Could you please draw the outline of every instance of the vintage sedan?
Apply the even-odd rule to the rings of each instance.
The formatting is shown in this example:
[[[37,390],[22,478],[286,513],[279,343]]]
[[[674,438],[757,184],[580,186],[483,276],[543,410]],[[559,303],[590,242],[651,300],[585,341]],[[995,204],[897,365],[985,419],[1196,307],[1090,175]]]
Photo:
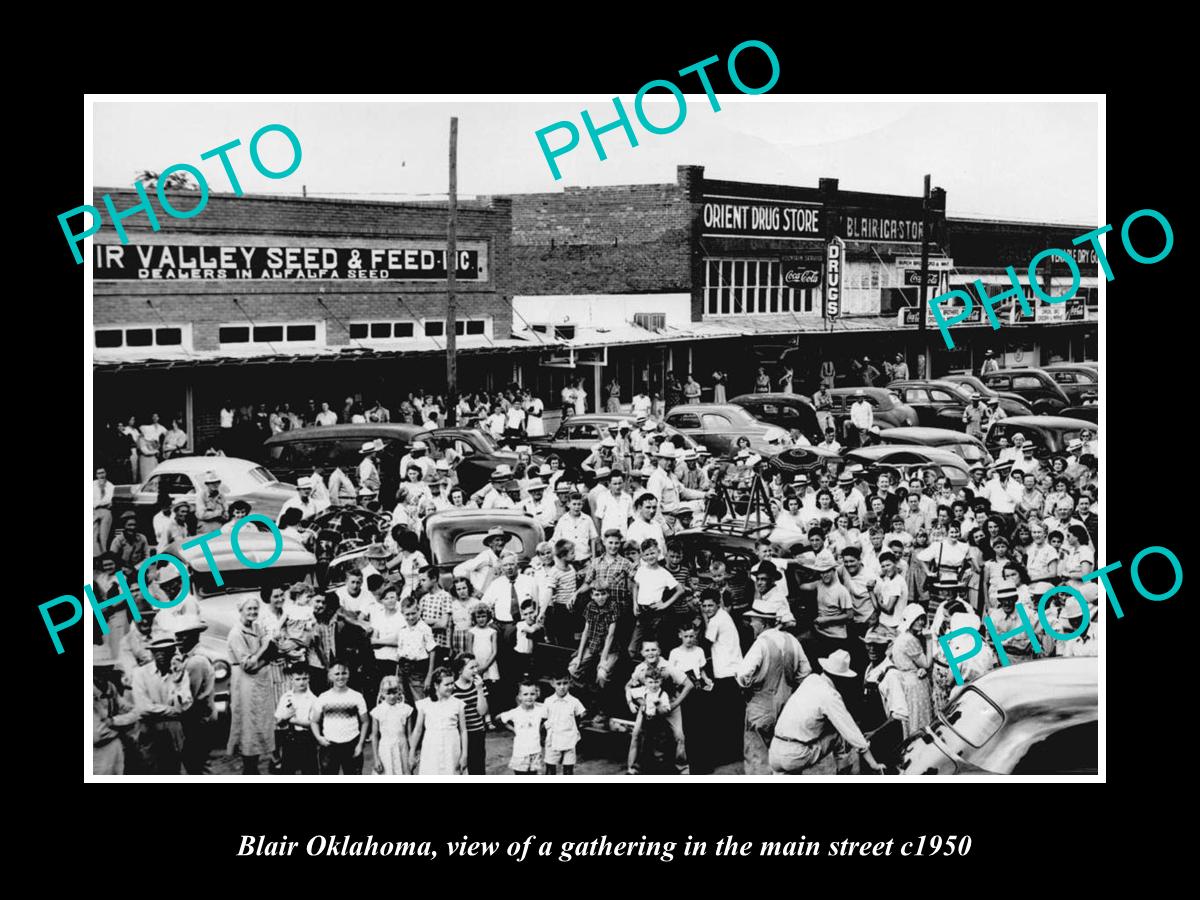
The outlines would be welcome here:
[[[831,411],[838,429],[839,439],[844,439],[846,424],[849,420],[851,406],[856,400],[856,393],[861,390],[873,409],[874,423],[880,427],[914,427],[920,424],[916,410],[904,403],[898,395],[886,388],[847,387],[831,389],[833,407]]]
[[[1048,372],[1041,368],[1002,369],[982,376],[984,384],[998,392],[1011,391],[1019,394],[1028,401],[1035,415],[1051,415],[1059,413],[1062,409],[1075,404]]]
[[[919,424],[926,427],[962,430],[966,427],[962,420],[963,412],[971,402],[971,391],[964,386],[947,380],[923,380],[912,379],[891,382],[887,389],[894,392],[908,405],[916,410]]]
[[[113,510],[116,521],[126,509],[136,511],[139,528],[145,535],[154,535],[152,520],[159,507],[159,501],[164,491],[175,501],[184,498],[194,505],[205,490],[204,477],[210,470],[221,478],[223,494],[227,503],[241,499],[249,503],[253,511],[275,519],[286,501],[298,495],[296,486],[278,481],[275,475],[256,462],[232,457],[206,456],[189,456],[169,459],[159,464],[144,483],[137,485],[121,485],[114,488]]]
[[[1096,657],[1040,659],[997,669],[954,691],[949,702],[933,724],[907,741],[899,773],[906,775],[1084,775],[1098,772],[1098,661]]]
[[[944,375],[940,380],[953,382],[973,390],[980,395],[987,401],[996,398],[1000,398],[1000,407],[1008,415],[1033,415],[1033,410],[1021,395],[1011,392],[999,392],[987,386],[977,376],[967,373]]]
[[[797,429],[811,441],[818,442],[823,439],[820,426],[810,400],[803,395],[782,393],[753,393],[739,395],[732,398],[729,402],[745,409],[759,421],[779,426],[786,430]]]
[[[724,404],[703,403],[678,405],[668,410],[665,419],[668,425],[705,446],[714,457],[729,457],[733,454],[738,438],[744,437],[749,440],[751,449],[758,454],[773,455],[779,450],[763,440],[767,430],[776,426],[759,420],[741,406],[730,403]]]
[[[492,527],[502,527],[509,537],[502,552],[514,552],[520,557],[522,570],[527,566],[536,554],[537,544],[544,540],[542,530],[529,515],[507,510],[454,509],[431,514],[425,520],[423,538],[429,552],[430,564],[442,567],[442,584],[449,588],[452,582],[452,567],[475,557],[482,551],[487,533]]]
[[[988,466],[992,460],[982,440],[959,431],[943,428],[920,428],[894,428],[882,430],[879,436],[882,443],[889,444],[909,444],[946,449],[958,454],[969,464],[978,462]]]
[[[950,480],[951,486],[955,489],[965,486],[969,481],[968,463],[956,452],[947,449],[909,444],[880,444],[850,450],[842,456],[847,463],[864,465],[868,471],[882,469],[897,470],[906,478],[933,467]]]
[[[1071,363],[1053,363],[1042,367],[1072,400],[1072,406],[1097,401],[1099,392],[1099,377],[1097,369],[1091,366]]]
[[[633,415],[598,413],[572,416],[562,422],[552,436],[530,439],[528,443],[541,459],[552,453],[558,455],[565,468],[576,468],[591,454],[597,443],[609,435],[609,426],[620,421],[632,421]],[[676,446],[688,449],[699,449],[700,445],[694,440],[668,424],[665,432]]]
[[[1091,431],[1094,440],[1099,438],[1096,424],[1085,420],[1055,416],[1009,417],[993,424],[986,435],[985,443],[989,451],[998,457],[1000,448],[1000,439],[1004,438],[1011,444],[1012,435],[1019,432],[1034,446],[1034,456],[1041,458],[1066,452],[1066,446],[1072,440],[1079,438],[1084,430]]]
[[[317,558],[291,535],[281,535],[283,543],[279,556],[268,567],[250,568],[234,555],[231,542],[231,529],[227,524],[218,536],[207,541],[206,545],[223,583],[218,585],[203,547],[199,545],[184,549],[177,543],[168,544],[166,551],[183,560],[188,568],[190,593],[198,599],[202,618],[208,627],[201,635],[201,647],[213,662],[216,676],[215,699],[218,713],[223,719],[227,713],[230,693],[230,664],[226,644],[229,633],[241,621],[236,606],[247,595],[258,597],[261,586],[268,583],[289,584],[312,579]],[[276,538],[253,521],[238,532],[238,545],[244,557],[261,565],[272,557],[278,544]]]

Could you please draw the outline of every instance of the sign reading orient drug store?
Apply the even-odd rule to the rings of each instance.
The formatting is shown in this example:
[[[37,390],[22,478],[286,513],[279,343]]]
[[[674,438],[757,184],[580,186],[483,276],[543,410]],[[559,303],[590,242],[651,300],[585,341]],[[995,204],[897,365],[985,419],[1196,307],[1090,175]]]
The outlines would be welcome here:
[[[703,236],[722,237],[786,238],[821,238],[820,205],[789,201],[705,195],[701,219]]]
[[[153,280],[202,279],[222,280],[253,279],[304,279],[441,280],[446,278],[445,248],[404,244],[383,247],[259,246],[228,244],[98,244],[93,245],[94,279],[130,279]],[[459,249],[456,277],[463,280],[484,280],[479,249]]]

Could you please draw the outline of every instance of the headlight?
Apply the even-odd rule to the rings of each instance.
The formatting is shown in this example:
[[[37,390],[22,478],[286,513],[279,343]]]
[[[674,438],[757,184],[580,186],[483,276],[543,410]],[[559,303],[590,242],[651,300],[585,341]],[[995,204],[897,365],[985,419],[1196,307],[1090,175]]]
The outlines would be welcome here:
[[[215,660],[213,663],[214,673],[216,680],[223,680],[228,678],[230,674],[230,668],[227,662],[223,660]]]

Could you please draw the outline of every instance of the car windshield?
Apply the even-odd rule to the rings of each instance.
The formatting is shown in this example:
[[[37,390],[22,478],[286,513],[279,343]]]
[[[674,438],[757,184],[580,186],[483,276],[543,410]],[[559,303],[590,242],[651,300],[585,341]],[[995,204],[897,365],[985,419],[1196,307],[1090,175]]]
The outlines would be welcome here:
[[[1004,719],[1004,713],[994,702],[974,686],[968,686],[944,712],[939,715],[940,720],[964,741],[976,748],[982,747],[999,731]]]
[[[261,466],[257,466],[249,470],[249,478],[257,484],[268,484],[275,483],[278,479],[269,471]]]
[[[498,449],[498,445],[489,433],[480,430],[476,432],[475,436],[489,453],[493,453]]]
[[[211,572],[190,570],[191,587],[201,598],[219,595],[251,591],[257,592],[264,582],[262,571],[244,568],[233,569],[222,568],[220,572],[224,584],[217,586]],[[312,566],[302,566],[280,567],[272,566],[270,570],[272,580],[280,584],[290,584],[305,580],[313,571]]]
[[[468,559],[474,557],[484,549],[484,540],[487,536],[486,532],[461,533],[455,540],[452,552],[457,559]],[[510,552],[520,555],[524,554],[524,545],[520,537],[509,533],[507,542],[500,555]]]
[[[977,462],[983,459],[986,452],[973,443],[963,443],[956,445],[957,451],[962,458],[969,463]]]

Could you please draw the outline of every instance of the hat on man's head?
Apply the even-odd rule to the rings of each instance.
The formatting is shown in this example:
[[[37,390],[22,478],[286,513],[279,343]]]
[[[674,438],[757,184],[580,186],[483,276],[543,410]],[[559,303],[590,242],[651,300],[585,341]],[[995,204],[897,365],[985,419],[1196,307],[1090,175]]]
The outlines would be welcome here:
[[[594,476],[596,480],[600,480],[611,477],[613,473],[612,469],[607,466],[600,466],[594,472]]]
[[[1009,600],[1016,601],[1019,595],[1016,587],[1011,585],[1004,585],[997,589],[995,593],[995,599],[998,601]]]
[[[451,467],[449,461],[444,458],[442,458],[435,461],[435,469],[444,472],[449,471]]]
[[[827,550],[824,550],[816,556],[809,568],[818,573],[822,573],[835,570],[837,567],[837,562],[831,553]]]
[[[569,493],[571,489],[571,483],[565,479],[560,479],[555,483],[555,487],[554,489],[556,493]]]
[[[994,351],[990,349],[986,349],[984,355],[988,357],[994,356]]]
[[[891,643],[895,639],[888,632],[880,626],[876,625],[866,632],[862,639],[865,643],[887,645]]]
[[[773,443],[783,441],[788,439],[788,435],[786,431],[776,426],[771,426],[766,429],[762,436],[762,440],[767,443]]]
[[[642,431],[647,432],[656,431],[657,425],[653,419],[646,419],[641,426]]]
[[[617,446],[617,442],[614,438],[610,437],[606,437],[599,442],[599,446],[603,448],[613,448]]]
[[[494,481],[499,480],[506,480],[511,478],[513,473],[511,467],[507,464],[499,464],[491,473],[490,479]]]
[[[783,577],[777,566],[773,563],[769,561],[761,561],[750,570],[752,576],[764,575],[769,578],[772,582],[776,582]]]
[[[988,405],[993,406],[999,406],[1000,402],[1000,397],[992,397],[987,400]]]
[[[489,541],[497,537],[505,538],[509,537],[507,533],[501,526],[493,526],[487,532],[484,539],[485,542]]]
[[[843,471],[838,477],[838,484],[852,484],[855,480],[854,475],[848,471]]]
[[[148,642],[146,648],[152,651],[157,650],[175,649],[177,645],[174,637],[162,635]]]
[[[855,391],[853,396],[857,398],[861,397],[865,397],[865,391],[860,388]]]
[[[203,475],[203,482],[206,484],[219,483],[222,479],[214,471],[210,470]]]
[[[687,448],[682,454],[682,459],[686,461],[699,460],[699,454],[697,450],[693,448]]]
[[[302,476],[297,479],[296,486],[300,489],[312,489],[314,485],[313,478],[310,476]]]
[[[844,648],[835,651],[825,658],[817,658],[824,674],[845,678],[853,678],[858,674],[850,668],[850,655]]]
[[[1082,449],[1084,445],[1083,441],[1077,438],[1069,441],[1067,445],[1067,450],[1073,453]]]
[[[120,518],[123,523],[131,520],[136,522],[137,518],[136,512],[132,510],[127,510],[121,514]]]
[[[743,617],[748,618],[757,618],[774,622],[778,620],[778,612],[774,609],[769,607],[763,602],[761,598],[756,598],[750,609],[743,613]]]
[[[186,614],[168,623],[167,627],[177,636],[189,632],[202,632],[207,630],[208,626],[202,619],[199,614]]]
[[[185,498],[179,498],[173,502],[171,509],[174,511],[181,507],[191,509],[191,503]]]
[[[623,419],[616,425],[620,429],[631,430],[631,424],[628,419]]]
[[[810,480],[808,474],[804,472],[798,472],[793,476],[792,483],[794,484],[805,485],[809,484]]]
[[[545,482],[540,478],[533,478],[526,483],[526,490],[532,493],[532,492],[540,490],[545,490],[547,486]]]
[[[368,441],[363,443],[360,449],[360,454],[367,454],[372,452],[376,452],[383,449],[383,442],[379,439]]]

